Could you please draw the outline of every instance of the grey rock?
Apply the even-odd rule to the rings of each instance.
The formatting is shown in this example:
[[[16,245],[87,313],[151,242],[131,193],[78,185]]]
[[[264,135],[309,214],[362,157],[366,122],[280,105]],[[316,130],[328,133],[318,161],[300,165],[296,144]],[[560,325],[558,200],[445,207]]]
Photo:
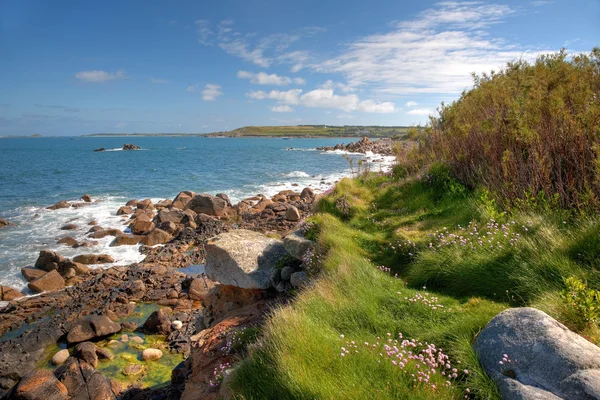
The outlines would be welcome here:
[[[600,349],[543,312],[533,308],[512,308],[499,313],[483,330],[477,338],[474,347],[482,366],[486,372],[496,383],[503,399],[566,399],[588,400],[600,398]],[[503,361],[504,355],[511,361]]]
[[[96,344],[89,342],[84,342],[78,344],[75,348],[75,353],[76,357],[85,362],[89,364],[95,368],[98,364],[98,357],[96,353],[97,349]]]
[[[271,273],[270,278],[271,285],[274,287],[276,287],[282,279],[281,276],[281,270],[277,268],[274,268]]]
[[[295,269],[289,266],[282,269],[281,270],[281,278],[282,280],[289,281],[292,275],[295,271]]]
[[[210,239],[205,246],[206,252],[205,273],[211,280],[245,289],[266,289],[270,287],[270,280],[271,272],[277,261],[287,253],[281,241],[269,238],[261,233],[240,229],[221,234]]]
[[[296,272],[291,275],[290,282],[292,286],[298,288],[303,287],[307,285],[309,281],[307,274],[303,271],[298,271],[300,272]]]
[[[302,260],[302,257],[309,251],[314,250],[315,246],[314,242],[304,237],[298,230],[287,235],[283,240],[283,244],[288,253],[293,257],[299,260]]]

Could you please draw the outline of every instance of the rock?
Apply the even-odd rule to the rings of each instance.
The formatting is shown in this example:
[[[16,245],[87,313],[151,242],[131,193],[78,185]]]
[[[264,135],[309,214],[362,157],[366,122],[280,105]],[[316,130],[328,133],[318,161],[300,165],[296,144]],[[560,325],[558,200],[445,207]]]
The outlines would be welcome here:
[[[122,329],[120,325],[112,321],[109,317],[102,315],[92,315],[94,316],[89,316],[82,319],[72,326],[67,335],[67,343],[78,343],[113,334],[118,332]]]
[[[89,273],[90,269],[87,265],[80,263],[67,259],[65,259],[59,263],[58,272],[64,275],[67,270],[72,269],[74,270],[76,275],[84,275]]]
[[[129,376],[133,376],[141,374],[144,370],[143,366],[139,364],[130,364],[125,367],[125,368],[123,372],[124,375]]]
[[[123,206],[119,208],[116,214],[117,215],[129,215],[134,213],[134,210],[129,206]]]
[[[276,290],[281,293],[288,291],[292,286],[291,286],[290,282],[282,280],[275,287]]]
[[[66,362],[54,372],[57,377],[67,388],[70,399],[75,400],[111,400],[115,399],[110,381],[90,365],[71,356]]]
[[[286,252],[281,241],[269,238],[261,233],[240,229],[224,233],[210,239],[205,246],[206,252],[205,272],[210,279],[226,285],[231,285],[247,289],[267,289],[270,285],[270,274],[276,263]]]
[[[219,217],[223,215],[227,206],[227,202],[221,198],[204,193],[195,196],[185,205],[185,209],[190,209],[199,214],[201,213],[209,215]]]
[[[291,275],[290,280],[291,285],[296,288],[300,288],[306,286],[309,282],[307,274],[303,271],[298,271],[300,272],[295,272]]]
[[[70,236],[67,236],[62,238],[57,241],[57,244],[64,244],[70,247],[72,247],[78,243],[74,238]]]
[[[5,220],[0,218],[0,228],[7,227],[5,226],[9,226],[12,224],[10,223],[9,222]]]
[[[29,282],[30,282],[41,277],[47,273],[47,271],[31,267],[25,267],[21,269],[21,272],[24,278]]]
[[[160,210],[155,218],[155,222],[158,224],[166,222],[172,222],[177,225],[185,215],[183,210],[179,209],[174,209],[170,210],[164,209]]]
[[[183,323],[180,321],[176,320],[174,321],[173,321],[171,325],[172,329],[176,330],[180,330],[183,326]]]
[[[45,271],[51,271],[57,269],[60,262],[64,260],[62,256],[52,251],[47,250],[43,250],[39,252],[39,256],[34,266]]]
[[[90,195],[88,194],[84,194],[81,198],[84,202],[88,203],[92,202],[92,199]]]
[[[293,206],[289,206],[285,214],[285,219],[289,221],[299,221],[301,217],[299,210],[295,207]]]
[[[15,289],[11,288],[7,286],[0,286],[0,300],[5,301],[11,301],[24,296],[23,294]]]
[[[128,339],[128,340],[137,344],[142,344],[144,343],[144,339],[138,336],[130,336]]]
[[[159,359],[163,356],[163,352],[162,351],[158,349],[149,348],[142,351],[142,360],[145,361],[154,361]]]
[[[52,271],[28,283],[28,287],[32,290],[37,293],[62,289],[65,285],[65,279],[61,276],[57,270],[52,270]]]
[[[16,400],[68,400],[68,393],[67,389],[54,375],[51,370],[43,370],[35,370],[23,377],[15,389],[13,395],[9,398]]]
[[[105,150],[105,148],[101,147],[102,148],[95,149],[94,152],[104,152]]]
[[[141,220],[139,218],[134,221],[131,227],[132,233],[136,235],[144,235],[150,232],[155,228],[155,224],[153,222],[149,221]]]
[[[96,348],[96,355],[97,355],[99,359],[105,360],[109,360],[109,361],[114,359],[114,355],[113,354],[110,350],[103,348]]]
[[[122,330],[127,331],[133,332],[134,331],[138,328],[138,324],[136,322],[132,321],[125,321],[121,323]]]
[[[90,342],[78,343],[75,347],[75,353],[76,357],[85,362],[96,368],[98,364],[98,358],[96,352],[97,348],[95,344]]]
[[[116,237],[115,238],[110,244],[111,247],[117,246],[128,245],[135,245],[141,242],[144,237],[143,236],[135,235],[123,234]]]
[[[190,299],[195,300],[201,301],[204,297],[215,285],[214,281],[209,280],[204,277],[198,277],[200,278],[195,278],[191,281],[189,289],[189,295]]]
[[[136,207],[138,202],[138,200],[134,199],[132,199],[128,201],[125,206],[128,207]]]
[[[52,210],[62,209],[71,207],[71,204],[63,200],[64,201],[60,201],[51,206],[47,207],[47,209]]]
[[[185,192],[180,192],[175,198],[172,203],[170,207],[172,209],[184,209],[186,205],[195,195],[195,193],[191,191],[183,191]]]
[[[122,150],[138,150],[142,149],[140,147],[133,144],[124,144],[122,148]]]
[[[73,230],[77,229],[77,225],[73,224],[68,224],[64,225],[59,229],[64,230]]]
[[[281,279],[284,280],[289,281],[291,277],[291,276],[295,271],[295,269],[291,267],[285,267],[281,269]]]
[[[514,308],[503,311],[493,318],[477,337],[474,346],[480,363],[486,372],[496,383],[503,399],[575,399],[588,400],[600,398],[600,349],[543,312],[536,309],[528,308]]]
[[[113,263],[115,262],[114,258],[109,255],[103,254],[84,254],[73,257],[73,261],[78,263],[90,265],[90,264],[94,264]]]
[[[148,235],[144,237],[141,243],[147,246],[153,246],[159,244],[163,244],[168,242],[173,238],[170,234],[158,228],[153,229]]]
[[[171,319],[172,313],[172,309],[168,307],[165,307],[153,312],[147,319],[142,327],[143,330],[148,333],[157,333],[167,335],[172,332]]]
[[[153,210],[154,208],[154,206],[151,200],[152,199],[145,199],[138,202],[137,202],[136,206],[138,210]]]
[[[159,230],[160,229],[172,235],[177,229],[177,225],[173,222],[169,221],[164,221],[166,222],[162,222],[159,226]]]
[[[310,201],[314,200],[315,196],[315,195],[314,191],[310,188],[307,187],[303,189],[300,195],[300,197],[302,200],[306,200]]]
[[[218,197],[226,201],[228,207],[232,207],[232,204],[228,195],[224,193],[219,193],[215,196]]]
[[[307,239],[303,236],[301,232],[296,231],[287,235],[283,240],[283,244],[287,252],[293,257],[301,261],[303,257],[308,251],[314,250],[315,246],[314,242]]]
[[[273,287],[277,287],[277,286],[281,281],[282,280],[281,275],[281,269],[275,268],[273,268],[270,277],[271,286]]]
[[[59,351],[52,357],[51,362],[54,365],[61,365],[70,357],[68,349],[64,349]]]
[[[100,243],[98,241],[94,241],[84,240],[82,241],[77,243],[72,247],[75,248],[87,248],[95,246],[96,246]]]

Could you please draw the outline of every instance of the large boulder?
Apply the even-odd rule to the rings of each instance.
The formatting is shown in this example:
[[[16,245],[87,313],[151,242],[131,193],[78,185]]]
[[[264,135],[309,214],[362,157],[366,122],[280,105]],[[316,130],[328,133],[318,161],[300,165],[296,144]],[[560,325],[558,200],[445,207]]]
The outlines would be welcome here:
[[[134,212],[134,210],[129,206],[123,206],[119,208],[116,214],[119,215],[126,215],[133,214]]]
[[[38,268],[48,272],[53,270],[58,269],[59,263],[65,259],[62,256],[55,252],[48,250],[43,250],[39,252],[39,256],[34,266]]]
[[[110,246],[112,247],[116,246],[129,245],[135,245],[139,243],[145,237],[142,237],[144,236],[123,234],[118,236],[111,242]]]
[[[152,246],[166,243],[170,241],[172,237],[169,233],[158,228],[154,228],[148,235],[144,237],[141,243],[147,246]]]
[[[55,374],[59,381],[62,382],[67,389],[70,399],[93,400],[111,400],[116,398],[111,388],[110,381],[101,373],[85,362],[70,356],[63,365],[56,369]]]
[[[75,273],[75,275],[83,275],[88,274],[90,269],[87,265],[80,263],[67,259],[65,259],[59,263],[58,272],[64,277],[71,268]]]
[[[224,215],[227,206],[227,202],[221,198],[204,193],[195,196],[186,204],[185,209],[190,209],[199,214],[201,213],[213,216],[220,216]]]
[[[283,240],[283,244],[287,252],[293,257],[299,260],[302,260],[303,256],[308,252],[314,249],[316,243],[304,237],[300,231],[296,231],[287,235]]]
[[[64,237],[63,237],[57,241],[57,244],[64,244],[70,247],[72,247],[76,245],[78,243],[77,240],[70,236],[66,236]]]
[[[179,209],[174,209],[170,210],[166,209],[161,209],[158,213],[154,220],[157,225],[166,222],[172,222],[176,224],[180,223],[185,214],[184,214],[183,210]]]
[[[497,384],[503,399],[569,399],[588,400],[600,398],[600,349],[543,312],[533,308],[511,308],[500,313],[482,330],[473,346],[478,355],[479,361],[486,372]]]
[[[29,282],[39,278],[48,273],[48,272],[43,270],[31,267],[24,267],[20,270],[24,278]]]
[[[172,331],[172,327],[171,320],[173,313],[172,309],[168,307],[163,307],[158,310],[151,313],[143,325],[142,330],[147,333],[168,335]]]
[[[286,211],[285,216],[286,220],[295,222],[300,220],[301,216],[301,215],[298,209],[294,206],[289,206]]]
[[[116,333],[121,330],[121,326],[113,321],[108,317],[103,315],[94,315],[92,316],[84,317],[72,326],[67,335],[67,342],[73,344],[87,341],[93,339],[102,337]]]
[[[131,226],[131,230],[133,234],[138,235],[144,235],[151,232],[155,227],[155,225],[153,222],[144,220],[139,218],[137,218],[133,223]]]
[[[62,289],[65,285],[65,281],[64,279],[57,270],[52,270],[39,278],[32,281],[28,283],[28,287],[33,291],[37,293]]]
[[[152,199],[145,199],[140,201],[139,201],[136,206],[138,210],[153,210],[154,208],[154,206],[151,200]]]
[[[170,208],[175,209],[184,209],[186,205],[195,195],[195,193],[191,191],[183,191],[178,194],[174,199],[170,207]]]
[[[31,372],[23,377],[12,393],[8,398],[16,400],[68,400],[68,393],[67,389],[54,375],[50,370],[39,369]]]
[[[241,229],[221,234],[210,239],[205,247],[206,251],[205,272],[210,279],[221,283],[247,289],[267,289],[270,285],[270,275],[278,260],[286,254],[285,248],[280,240],[272,239],[260,233]]]

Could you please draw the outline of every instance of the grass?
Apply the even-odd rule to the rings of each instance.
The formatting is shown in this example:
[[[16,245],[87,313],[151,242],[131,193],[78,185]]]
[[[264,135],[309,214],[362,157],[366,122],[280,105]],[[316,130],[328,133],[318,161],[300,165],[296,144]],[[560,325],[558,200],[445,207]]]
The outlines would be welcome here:
[[[499,219],[490,223],[490,208],[477,193],[463,190],[445,174],[435,171],[422,177],[403,179],[373,174],[353,180],[343,179],[331,194],[321,200],[311,221],[318,227],[316,237],[325,253],[321,260],[323,272],[312,287],[300,292],[292,305],[275,310],[268,320],[258,344],[250,348],[250,355],[236,370],[231,386],[240,399],[456,399],[461,398],[498,399],[496,387],[481,369],[471,346],[477,333],[499,312],[507,307],[528,305],[540,308],[597,343],[597,326],[582,323],[559,297],[563,276],[576,276],[597,289],[600,245],[599,225],[595,219],[566,224],[551,217],[521,214],[509,216],[492,210]],[[414,362],[408,362],[402,370],[391,362],[397,360],[383,346],[398,338],[400,333],[404,339],[433,344],[448,356],[458,375],[447,384],[440,368],[424,382],[414,382],[418,370]]]
[[[360,126],[337,126],[315,125],[301,125],[299,126],[248,126],[240,128],[227,132],[219,132],[211,134],[210,136],[273,137],[360,137],[364,136],[375,137],[385,137],[402,136],[406,134],[409,128],[408,127]]]

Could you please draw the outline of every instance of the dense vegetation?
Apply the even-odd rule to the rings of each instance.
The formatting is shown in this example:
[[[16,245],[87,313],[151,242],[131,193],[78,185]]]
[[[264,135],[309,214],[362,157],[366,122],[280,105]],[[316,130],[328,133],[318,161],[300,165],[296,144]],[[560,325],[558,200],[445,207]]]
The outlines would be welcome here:
[[[340,126],[318,125],[299,125],[297,126],[249,126],[240,128],[227,132],[220,132],[214,133],[208,136],[252,137],[360,137],[364,136],[373,137],[385,137],[404,136],[409,127],[361,126]]]
[[[540,58],[535,64],[513,63],[499,73],[477,78],[475,87],[450,106],[443,106],[438,120],[420,132],[408,132],[421,143],[415,150],[399,153],[399,163],[392,174],[367,173],[352,179],[343,179],[330,194],[319,200],[317,213],[302,227],[308,236],[317,240],[321,251],[304,262],[316,278],[313,286],[298,293],[294,302],[273,312],[264,328],[262,338],[236,370],[230,385],[241,399],[389,399],[498,398],[497,390],[479,365],[472,344],[478,332],[503,308],[529,305],[545,311],[591,341],[599,344],[600,292],[600,219],[589,211],[597,207],[598,161],[598,102],[590,93],[598,93],[598,49],[591,54],[569,60],[562,54]]]

